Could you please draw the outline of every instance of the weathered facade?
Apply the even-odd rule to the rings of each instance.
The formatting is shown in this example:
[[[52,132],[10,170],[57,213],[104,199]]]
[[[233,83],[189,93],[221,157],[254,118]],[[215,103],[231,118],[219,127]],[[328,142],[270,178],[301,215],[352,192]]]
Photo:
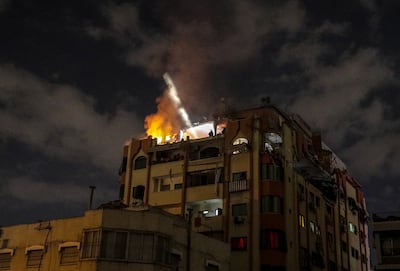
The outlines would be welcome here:
[[[94,271],[126,271],[130,270],[145,271],[191,270],[195,271],[212,270],[229,270],[229,260],[230,250],[227,244],[200,234],[191,233],[187,223],[183,218],[172,215],[156,208],[143,207],[135,210],[100,209],[87,211],[83,217],[61,219],[31,224],[16,225],[2,228],[2,233],[0,237],[0,270],[11,270]]]
[[[400,213],[388,212],[386,213],[378,213],[373,215],[373,233],[374,245],[376,252],[376,256],[377,260],[375,270],[400,270]]]
[[[344,164],[322,141],[320,133],[314,133],[300,117],[287,115],[275,107],[269,106],[229,113],[218,117],[214,122],[214,131],[207,137],[195,139],[189,138],[173,143],[158,144],[156,139],[131,139],[125,146],[120,173],[120,196],[123,203],[130,206],[151,205],[160,207],[173,214],[184,216],[192,215],[193,230],[228,243],[231,247],[231,270],[369,270],[369,258],[367,214],[364,198],[359,183],[349,175]]]

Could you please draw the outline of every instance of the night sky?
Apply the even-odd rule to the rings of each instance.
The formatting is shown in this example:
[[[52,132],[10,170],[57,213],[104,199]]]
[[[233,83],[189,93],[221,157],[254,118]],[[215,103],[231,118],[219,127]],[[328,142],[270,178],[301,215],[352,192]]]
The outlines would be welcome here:
[[[130,138],[144,136],[144,116],[157,112],[156,100],[165,90],[162,74],[168,71],[176,85],[181,99],[193,122],[206,120],[220,107],[222,99],[229,105],[239,108],[259,106],[263,97],[270,97],[272,102],[286,112],[299,114],[317,131],[321,132],[324,140],[347,165],[350,172],[363,186],[369,211],[400,211],[400,187],[397,183],[400,175],[400,54],[398,50],[400,46],[400,1],[347,0],[343,1],[221,0],[187,1],[183,0],[101,1],[42,1],[0,0],[0,226],[82,215],[89,202],[89,185],[95,185],[94,206],[117,199],[119,190],[118,175],[124,142]]]

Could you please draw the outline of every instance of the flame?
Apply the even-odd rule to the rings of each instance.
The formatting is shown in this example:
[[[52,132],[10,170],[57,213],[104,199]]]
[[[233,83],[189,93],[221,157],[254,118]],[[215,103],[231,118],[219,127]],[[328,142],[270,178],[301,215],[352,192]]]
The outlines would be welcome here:
[[[145,127],[147,135],[157,139],[157,143],[171,142],[172,141],[180,140],[182,135],[182,127],[188,128],[192,126],[190,119],[184,107],[183,107],[175,86],[170,76],[166,72],[163,77],[168,87],[161,97],[157,98],[157,113],[150,115],[145,118]]]
[[[181,124],[173,105],[168,96],[164,93],[165,94],[157,99],[158,106],[157,107],[157,113],[146,116],[145,121],[145,127],[147,135],[157,139],[157,143],[162,143],[176,138],[181,128]]]

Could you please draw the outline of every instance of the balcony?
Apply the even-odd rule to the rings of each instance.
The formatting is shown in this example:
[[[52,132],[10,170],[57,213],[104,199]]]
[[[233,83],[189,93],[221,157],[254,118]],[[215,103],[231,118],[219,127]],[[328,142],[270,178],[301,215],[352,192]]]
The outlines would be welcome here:
[[[198,217],[194,218],[193,225],[193,230],[197,232],[219,231],[223,230],[223,217],[224,216],[221,215],[217,216],[212,216],[208,217],[202,216],[204,217]]]
[[[246,180],[241,180],[230,182],[229,183],[229,192],[234,192],[247,191],[248,189],[248,180],[244,179]]]

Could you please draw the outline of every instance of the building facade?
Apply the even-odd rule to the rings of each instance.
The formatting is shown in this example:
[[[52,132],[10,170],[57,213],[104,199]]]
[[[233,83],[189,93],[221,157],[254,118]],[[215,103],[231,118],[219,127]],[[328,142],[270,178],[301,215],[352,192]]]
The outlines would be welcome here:
[[[130,270],[141,271],[166,271],[191,270],[195,271],[214,270],[229,270],[229,260],[230,250],[228,245],[220,241],[190,231],[187,221],[182,218],[170,214],[156,208],[141,207],[134,210],[124,209],[101,209],[88,211],[81,217],[61,219],[36,223],[11,226],[2,228],[0,239],[0,270],[13,270],[94,271],[126,271]]]
[[[373,229],[374,245],[376,253],[377,262],[376,263],[375,270],[400,270],[400,213],[389,212],[387,213],[378,213],[373,215]]]
[[[231,244],[231,270],[355,270],[360,271],[369,270],[369,258],[367,214],[364,197],[358,182],[349,175],[344,164],[322,141],[320,133],[313,133],[310,127],[298,116],[288,116],[276,107],[267,105],[263,107],[233,112],[219,116],[214,120],[211,131],[205,136],[188,136],[177,142],[162,143],[151,137],[143,139],[132,139],[124,146],[123,159],[120,171],[120,200],[128,206],[152,205],[160,207],[170,213],[191,218],[192,230]],[[202,134],[201,128],[193,127],[190,135]]]

